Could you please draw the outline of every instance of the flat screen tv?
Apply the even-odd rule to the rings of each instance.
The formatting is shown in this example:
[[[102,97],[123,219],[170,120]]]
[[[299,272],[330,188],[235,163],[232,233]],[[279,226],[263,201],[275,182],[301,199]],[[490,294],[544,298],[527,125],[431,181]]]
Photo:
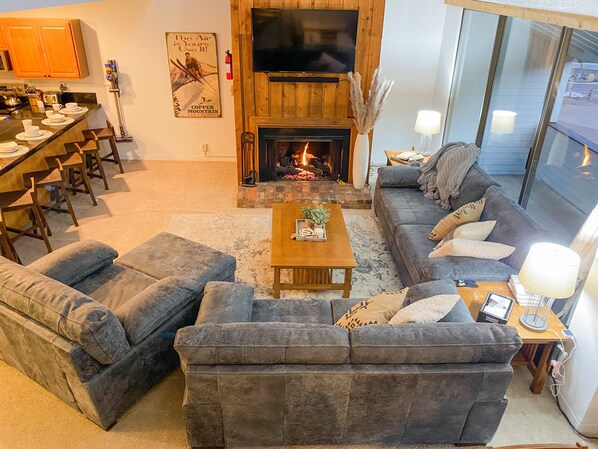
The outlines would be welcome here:
[[[273,9],[266,9],[252,8],[253,66],[255,72],[307,72],[330,73],[347,73],[354,70],[358,17],[358,10]]]

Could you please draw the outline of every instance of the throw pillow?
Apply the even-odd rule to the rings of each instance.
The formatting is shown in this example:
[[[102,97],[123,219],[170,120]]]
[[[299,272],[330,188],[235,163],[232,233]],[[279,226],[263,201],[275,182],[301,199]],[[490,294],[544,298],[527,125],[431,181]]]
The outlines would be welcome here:
[[[431,258],[449,256],[456,256],[498,260],[508,257],[514,252],[516,248],[511,246],[499,243],[461,239],[453,239],[448,242],[439,248],[432,251],[428,257]]]
[[[372,324],[387,324],[388,322],[402,306],[408,291],[408,287],[396,292],[383,293],[366,300],[360,302],[349,309],[334,325],[350,330],[355,328]]]
[[[460,295],[438,295],[423,299],[411,304],[397,312],[390,320],[388,324],[421,323],[433,323],[437,322],[450,313],[460,299]]]
[[[454,229],[458,226],[464,224],[479,221],[481,215],[483,211],[486,199],[482,198],[480,200],[466,204],[457,210],[441,219],[431,232],[428,239],[439,241],[445,237]]]
[[[459,238],[469,240],[484,241],[490,235],[496,224],[495,219],[490,221],[469,223],[459,226],[453,230],[445,237],[442,240],[435,249],[440,247],[449,241],[455,238]]]

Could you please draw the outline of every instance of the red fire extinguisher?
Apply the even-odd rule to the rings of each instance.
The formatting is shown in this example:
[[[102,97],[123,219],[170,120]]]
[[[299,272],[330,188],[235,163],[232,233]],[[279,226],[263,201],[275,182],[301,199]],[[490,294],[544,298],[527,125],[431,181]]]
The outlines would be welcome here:
[[[233,78],[232,57],[232,53],[228,50],[226,50],[225,63],[227,65],[226,74],[226,79],[228,80],[232,80]]]

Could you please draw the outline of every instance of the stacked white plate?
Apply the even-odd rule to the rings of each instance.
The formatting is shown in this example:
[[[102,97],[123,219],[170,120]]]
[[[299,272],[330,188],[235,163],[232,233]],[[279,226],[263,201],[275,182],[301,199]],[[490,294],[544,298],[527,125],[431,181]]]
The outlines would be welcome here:
[[[74,123],[74,119],[70,117],[64,117],[64,120],[63,120],[59,122],[52,121],[52,120],[48,118],[44,119],[41,123],[47,126],[64,126],[68,124]]]
[[[40,130],[39,129],[38,134],[33,135],[28,133],[29,132],[22,132],[16,135],[16,139],[20,140],[31,141],[36,141],[43,140],[49,137],[54,134],[50,131],[46,130]]]
[[[87,107],[68,108],[64,108],[60,109],[60,113],[63,114],[79,114],[84,113],[88,111]]]
[[[0,143],[0,158],[13,158],[21,155],[27,152],[29,148],[24,146],[18,145],[16,142],[12,141],[10,142],[6,142]]]

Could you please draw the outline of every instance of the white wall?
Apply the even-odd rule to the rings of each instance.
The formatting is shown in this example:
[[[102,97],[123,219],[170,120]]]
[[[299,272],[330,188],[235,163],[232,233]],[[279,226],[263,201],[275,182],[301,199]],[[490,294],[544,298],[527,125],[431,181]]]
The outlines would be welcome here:
[[[570,328],[576,336],[577,348],[565,366],[566,372],[566,379],[565,384],[561,390],[560,401],[563,409],[576,429],[583,434],[594,437],[598,437],[598,327],[595,323],[598,323],[598,259],[595,259],[580,297],[571,321]]]
[[[123,106],[128,132],[134,136],[134,142],[118,144],[124,158],[187,160],[205,159],[200,144],[208,143],[210,160],[235,158],[234,112],[231,82],[224,78],[224,52],[231,47],[230,12],[229,2],[221,0],[101,0],[96,2],[21,11],[0,15],[6,17],[78,18],[82,21],[84,39],[91,75],[83,80],[66,81],[71,91],[97,92],[99,101],[112,119],[116,122],[114,101],[104,78],[104,60],[116,58],[120,69]],[[174,118],[166,50],[165,31],[192,31],[217,33],[221,98],[223,117],[210,119]],[[33,80],[34,84],[43,90],[56,89],[60,80]],[[13,81],[15,76],[2,74],[0,81]],[[48,0],[28,0],[27,5],[41,4]],[[50,0],[56,3],[66,3],[72,0]]]
[[[383,115],[375,128],[372,157],[373,163],[385,163],[384,149],[409,149],[413,146],[418,147],[420,136],[413,129],[418,111],[424,109],[435,109],[441,112],[445,120],[454,55],[460,20],[460,8],[445,5],[442,0],[396,1],[386,1],[386,8],[381,58],[381,69],[384,76],[396,80]],[[439,146],[440,136],[435,136],[433,146]],[[445,17],[447,21],[447,32],[445,36]]]

